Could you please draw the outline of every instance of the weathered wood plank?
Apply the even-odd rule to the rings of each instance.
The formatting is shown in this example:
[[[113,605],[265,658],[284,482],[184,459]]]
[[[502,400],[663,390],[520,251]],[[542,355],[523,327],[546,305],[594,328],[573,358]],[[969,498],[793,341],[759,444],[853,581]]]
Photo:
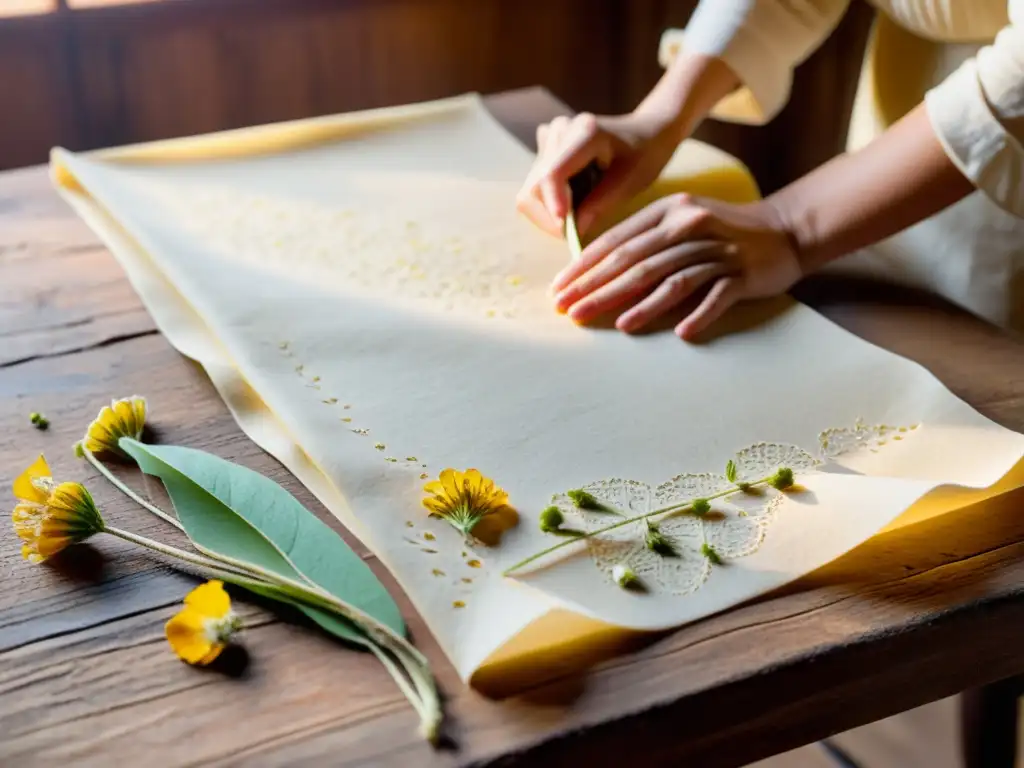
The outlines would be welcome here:
[[[459,752],[431,757],[413,735],[411,714],[372,662],[339,649],[317,633],[285,624],[267,623],[261,611],[245,611],[258,626],[243,638],[253,662],[248,675],[239,680],[189,669],[172,660],[160,631],[173,606],[30,645],[5,655],[9,661],[0,677],[0,727],[7,737],[0,751],[7,760],[34,753],[45,762],[64,760],[98,764],[112,753],[129,763],[157,748],[168,764],[241,759],[255,765],[306,764],[335,755],[376,765],[416,765],[487,762],[509,752],[553,766],[569,759],[601,765],[619,737],[644,745],[651,765],[672,765],[688,758],[703,766],[731,765],[780,744],[779,735],[796,745],[827,714],[830,730],[854,725],[864,710],[896,712],[911,700],[962,684],[964,676],[997,672],[1014,660],[1013,639],[1022,619],[1021,590],[1024,547],[1017,544],[923,573],[895,577],[897,562],[881,561],[888,577],[853,587],[845,576],[830,584],[829,569],[818,575],[814,599],[798,607],[790,594],[675,632],[633,655],[607,663],[583,680],[571,676],[504,703],[489,701],[455,684],[443,669]],[[908,631],[924,620],[968,599],[976,608],[961,615],[944,645],[923,644]],[[738,746],[734,742],[753,733],[766,741]],[[827,647],[839,640],[847,649],[841,656]],[[959,660],[955,667],[940,664],[940,657]],[[64,738],[56,742],[51,735],[58,726]],[[255,725],[251,730],[231,726],[239,722]]]

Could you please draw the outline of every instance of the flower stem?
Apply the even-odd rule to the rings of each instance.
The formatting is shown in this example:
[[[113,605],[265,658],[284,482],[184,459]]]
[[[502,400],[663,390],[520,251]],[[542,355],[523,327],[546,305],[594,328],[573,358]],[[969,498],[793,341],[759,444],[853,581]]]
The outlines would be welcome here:
[[[671,505],[646,513],[627,518],[607,526],[558,543],[532,555],[504,570],[502,574],[506,576],[546,555],[570,545],[638,521],[664,514],[681,511],[690,507],[695,500],[690,500],[677,504]],[[704,497],[708,501],[717,499],[743,492],[747,489],[767,484],[772,479],[773,475],[769,475],[759,480],[744,484],[743,488],[738,487],[732,488]]]
[[[418,652],[410,654],[408,643],[398,644],[385,637],[376,639],[368,633],[366,646],[384,666],[420,717],[420,728],[422,735],[433,744],[437,742],[441,720],[443,715],[434,679],[425,661],[421,663]],[[275,590],[299,602],[338,613],[334,600],[328,600],[307,589],[285,587],[274,582],[239,573],[233,569],[224,569],[216,565],[208,567],[212,574],[230,583],[251,588],[259,594],[267,595],[265,589]]]
[[[182,524],[175,518],[145,500],[123,483],[83,445],[82,452],[89,462],[116,487],[134,501],[158,517],[174,526],[179,530],[184,531]]]
[[[107,525],[105,531],[120,538],[172,557],[203,567],[233,572],[270,583],[285,593],[309,602],[317,603],[331,611],[340,614],[359,626],[370,635],[372,639],[385,640],[388,646],[399,645],[420,665],[426,667],[429,662],[406,639],[357,608],[346,603],[312,582],[302,583],[265,569],[215,554],[196,545],[202,554],[196,554],[171,546]]]
[[[115,527],[105,526],[104,531],[114,536],[157,552],[203,568],[226,581],[240,586],[275,589],[300,601],[338,613],[352,620],[365,631],[366,623],[350,615],[362,613],[313,585],[309,587],[261,569],[243,564],[226,563],[152,540]],[[421,722],[421,731],[432,743],[436,742],[442,714],[435,684],[425,658],[403,638],[396,636],[373,637],[378,633],[368,632],[368,647],[386,668],[419,715]],[[387,629],[370,618],[372,628]],[[404,675],[398,668],[398,663],[405,671]],[[388,653],[392,654],[398,662],[389,657]]]
[[[173,557],[203,568],[220,570],[246,576],[254,575],[252,570],[245,568],[239,568],[208,557],[162,543],[109,525],[105,525],[103,531],[109,534],[168,556]]]

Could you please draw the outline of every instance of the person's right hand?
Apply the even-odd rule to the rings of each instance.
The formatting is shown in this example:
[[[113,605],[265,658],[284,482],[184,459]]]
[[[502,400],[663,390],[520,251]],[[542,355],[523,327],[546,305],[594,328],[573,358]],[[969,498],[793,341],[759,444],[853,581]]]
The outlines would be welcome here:
[[[517,208],[538,227],[556,236],[562,237],[565,218],[570,210],[569,179],[595,161],[604,171],[601,181],[578,208],[576,216],[577,229],[583,234],[617,205],[630,199],[654,182],[684,137],[674,122],[658,116],[634,112],[627,115],[600,117],[584,113],[573,118],[559,117],[537,129],[538,156],[517,198]]]

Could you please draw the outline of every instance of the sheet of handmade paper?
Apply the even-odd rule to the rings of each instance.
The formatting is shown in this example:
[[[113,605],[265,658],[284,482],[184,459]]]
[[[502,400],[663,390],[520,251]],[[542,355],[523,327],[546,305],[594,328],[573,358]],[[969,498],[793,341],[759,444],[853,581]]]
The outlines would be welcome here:
[[[215,381],[229,369],[250,385],[333,489],[319,495],[393,572],[465,677],[524,627],[556,606],[634,629],[670,627],[734,605],[809,572],[866,539],[939,484],[988,487],[1014,466],[1024,453],[1024,438],[981,417],[916,365],[865,343],[787,299],[737,311],[707,343],[687,346],[669,332],[632,337],[609,330],[579,328],[552,310],[546,287],[568,257],[564,245],[538,232],[516,214],[512,201],[532,156],[497,125],[473,96],[388,122],[387,113],[344,118],[332,139],[328,124],[316,122],[318,142],[289,141],[233,152],[231,140],[173,144],[173,150],[55,156],[69,196],[134,275],[155,270],[177,289],[177,298],[159,298],[137,280],[136,286],[173,343],[178,299],[195,312],[223,351]],[[537,529],[538,511],[555,501],[575,528],[606,525],[607,515],[576,512],[562,493],[580,486],[627,513],[638,514],[731,487],[722,474],[729,458],[737,460],[742,479],[758,478],[783,464],[796,468],[803,490],[783,496],[771,490],[719,500],[708,516],[678,515],[661,524],[676,553],[666,558],[643,547],[644,523],[630,524],[511,580],[501,570],[558,540]],[[445,467],[478,468],[507,491],[521,518],[495,546],[471,545],[421,507],[423,483]],[[623,591],[609,577],[614,564],[630,564],[648,589]],[[683,148],[700,167],[729,163],[704,146]]]

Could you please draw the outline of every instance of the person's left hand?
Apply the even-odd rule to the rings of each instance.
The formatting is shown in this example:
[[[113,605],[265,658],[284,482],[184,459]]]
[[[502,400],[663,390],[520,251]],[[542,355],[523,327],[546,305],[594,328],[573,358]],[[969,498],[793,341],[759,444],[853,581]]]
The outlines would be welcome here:
[[[635,332],[677,307],[700,290],[709,289],[700,304],[675,327],[676,334],[688,341],[717,320],[729,307],[741,300],[781,295],[802,277],[802,268],[791,237],[771,206],[763,202],[739,205],[681,195],[674,195],[658,200],[595,239],[553,282],[556,307],[581,324],[610,311],[620,311],[615,326],[623,332]]]

